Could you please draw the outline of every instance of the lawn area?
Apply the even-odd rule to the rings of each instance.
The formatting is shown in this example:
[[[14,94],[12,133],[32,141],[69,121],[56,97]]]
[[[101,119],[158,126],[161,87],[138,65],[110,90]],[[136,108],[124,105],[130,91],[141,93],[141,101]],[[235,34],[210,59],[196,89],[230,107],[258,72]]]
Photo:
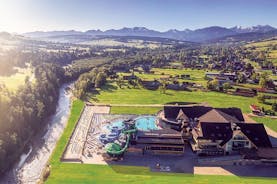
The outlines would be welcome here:
[[[13,91],[17,90],[19,86],[24,84],[25,80],[26,77],[29,76],[31,81],[35,80],[34,79],[31,67],[27,67],[29,68],[16,68],[18,72],[10,76],[0,76],[0,84],[5,84],[5,85],[9,90]]]
[[[210,105],[214,107],[236,107],[240,108],[245,113],[251,112],[249,108],[250,104],[256,104],[267,109],[271,109],[271,106],[259,103],[256,97],[246,97],[230,95],[224,93],[214,92],[205,92],[199,91],[193,92],[181,91],[177,91],[167,90],[167,94],[163,94],[158,90],[154,91],[150,90],[142,89],[123,88],[123,89],[118,88],[114,83],[109,83],[105,89],[99,92],[99,94],[95,95],[91,98],[91,102],[95,102],[109,104],[113,105],[128,104],[164,104],[170,102],[176,101],[189,102],[195,102],[199,103],[206,102]],[[111,112],[115,114],[154,114],[162,108],[156,107],[121,107],[117,106],[111,108]],[[267,124],[266,125],[271,128],[277,132],[276,119],[265,118],[261,118],[258,122]]]
[[[146,74],[137,72],[133,73],[140,78],[144,80],[152,80],[157,79],[157,80],[163,77],[170,76],[170,75],[174,77],[174,76],[184,74],[190,75],[190,78],[192,79],[186,80],[180,79],[177,81],[182,82],[184,81],[189,82],[193,82],[206,86],[207,82],[208,81],[204,79],[206,71],[205,70],[191,69],[168,69],[158,68],[154,68],[150,70],[154,72],[153,74]],[[118,73],[121,75],[125,75],[128,73]]]
[[[244,45],[247,47],[254,47],[252,46],[259,47],[263,47],[261,48],[266,47],[267,47],[277,44],[277,40],[275,39],[271,39],[273,40],[268,40],[260,41],[251,43]]]
[[[111,109],[111,113],[114,114],[156,114],[160,109],[161,111],[162,107],[132,107],[116,106],[112,106]]]
[[[247,47],[256,47],[255,50],[256,51],[266,51],[264,50],[270,49],[268,59],[273,62],[276,67],[277,65],[277,50],[272,50],[273,46],[277,44],[277,39],[270,39],[272,40],[268,40],[260,41],[244,45]]]
[[[122,184],[127,183],[184,183],[206,184],[223,183],[225,184],[232,183],[240,184],[238,183],[248,184],[246,183],[253,184],[251,183],[260,184],[272,183],[277,180],[267,178],[254,178],[231,176],[219,176],[191,175],[167,173],[153,173],[149,171],[147,167],[124,166],[112,166],[98,165],[82,164],[64,163],[60,162],[59,158],[61,157],[62,153],[65,148],[66,144],[69,139],[83,107],[84,103],[78,100],[73,102],[71,111],[71,115],[68,122],[67,126],[63,134],[58,142],[50,160],[51,168],[51,172],[49,177],[46,183],[51,184],[58,184],[79,183],[83,184],[88,183],[118,183]]]
[[[162,94],[159,90],[153,91],[152,90],[127,88],[119,89],[113,82],[108,84],[109,87],[102,90],[96,95],[92,95],[91,102],[97,102],[111,104],[111,105],[116,104],[163,104],[174,101],[191,102],[208,102],[211,106],[218,107],[237,107],[241,108],[243,112],[250,112],[249,105],[252,104],[257,104],[266,108],[271,108],[267,105],[263,105],[258,102],[256,98],[252,98],[239,96],[229,95],[224,93],[214,92],[206,92],[198,91],[192,92],[167,90],[166,94]]]
[[[277,132],[277,119],[273,119],[266,117],[251,117],[252,119],[259,123],[263,123],[264,124],[268,127],[276,132]]]

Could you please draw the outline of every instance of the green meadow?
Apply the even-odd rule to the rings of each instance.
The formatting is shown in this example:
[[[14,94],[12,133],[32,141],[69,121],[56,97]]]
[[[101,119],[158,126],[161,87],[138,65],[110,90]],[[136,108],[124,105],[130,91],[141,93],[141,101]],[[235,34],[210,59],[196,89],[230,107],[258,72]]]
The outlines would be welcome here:
[[[20,85],[23,85],[27,76],[29,76],[31,81],[33,82],[35,80],[33,76],[33,72],[31,68],[32,67],[27,67],[29,68],[16,68],[17,70],[18,71],[14,74],[10,76],[0,76],[0,84],[4,84],[10,91],[16,91]]]

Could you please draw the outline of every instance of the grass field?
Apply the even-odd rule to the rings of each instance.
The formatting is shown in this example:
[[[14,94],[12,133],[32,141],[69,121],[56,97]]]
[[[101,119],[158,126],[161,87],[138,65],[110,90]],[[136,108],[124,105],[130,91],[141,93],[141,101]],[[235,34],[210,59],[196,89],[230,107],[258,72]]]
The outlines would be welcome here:
[[[98,102],[110,104],[164,104],[170,102],[176,101],[189,102],[208,102],[211,106],[218,107],[237,107],[241,108],[243,112],[250,112],[249,105],[252,104],[257,104],[266,108],[270,108],[270,106],[266,105],[259,104],[256,98],[252,98],[239,96],[229,95],[224,93],[214,92],[207,92],[197,91],[193,92],[181,91],[177,91],[167,90],[166,94],[162,94],[159,90],[153,91],[152,90],[127,88],[120,89],[113,83],[109,83],[107,88],[103,90],[99,91],[99,94],[93,96],[91,100],[93,102]]]
[[[97,165],[85,164],[63,163],[59,160],[72,132],[80,114],[83,107],[84,103],[76,99],[73,103],[69,120],[64,132],[57,144],[57,145],[50,160],[51,172],[49,177],[46,183],[51,184],[57,184],[80,183],[84,184],[89,183],[109,183],[111,184],[118,183],[122,184],[127,183],[157,183],[161,184],[172,183],[183,183],[206,184],[218,184],[222,183],[227,184],[232,183],[241,184],[259,184],[274,183],[276,180],[268,178],[254,178],[231,176],[220,176],[190,175],[183,174],[165,173],[154,173],[149,171],[147,167],[123,166],[113,166]]]
[[[132,107],[116,106],[112,106],[111,109],[111,113],[114,114],[156,114],[160,109],[161,111],[162,107]]]
[[[250,47],[255,47],[254,51],[264,51],[268,49],[270,49],[268,58],[266,58],[273,62],[276,67],[277,65],[277,50],[274,50],[272,49],[274,45],[277,45],[277,40],[276,38],[274,39],[261,41],[250,43],[245,45],[245,47],[249,48]]]
[[[164,104],[170,102],[175,102],[179,101],[186,102],[195,102],[199,103],[206,102],[210,105],[214,107],[236,107],[240,108],[245,113],[251,112],[249,108],[250,104],[256,104],[267,109],[271,109],[271,106],[259,103],[256,97],[248,97],[236,96],[223,93],[215,92],[207,92],[197,91],[193,92],[181,91],[177,91],[167,90],[166,94],[162,94],[159,90],[154,91],[150,90],[142,89],[132,89],[125,88],[121,89],[117,87],[114,83],[109,83],[105,88],[91,98],[91,102],[97,102],[114,105],[127,104]],[[111,113],[126,114],[154,114],[162,108],[156,107],[120,107],[116,106],[111,109]],[[277,120],[268,118],[260,118],[258,122],[266,124],[270,128],[277,131]]]
[[[25,80],[25,79],[28,75],[32,81],[34,80],[32,76],[33,76],[32,70],[31,67],[27,67],[29,68],[16,68],[17,70],[18,71],[14,74],[10,76],[0,76],[0,84],[4,84],[9,90],[13,91],[17,90],[19,86],[24,84]]]
[[[264,124],[268,127],[276,132],[277,132],[277,119],[272,119],[268,117],[251,117],[252,119],[259,123],[263,123]]]
[[[193,82],[206,86],[207,82],[208,81],[204,79],[206,71],[205,70],[189,69],[166,69],[158,68],[154,68],[150,70],[154,72],[154,74],[140,74],[137,72],[134,73],[135,75],[144,80],[152,80],[157,79],[157,80],[163,77],[169,77],[170,75],[174,77],[174,76],[184,74],[190,75],[190,78],[192,79],[186,80],[180,79],[177,81],[182,82],[184,81],[189,82]],[[120,73],[120,75],[123,75],[127,73],[125,73]]]

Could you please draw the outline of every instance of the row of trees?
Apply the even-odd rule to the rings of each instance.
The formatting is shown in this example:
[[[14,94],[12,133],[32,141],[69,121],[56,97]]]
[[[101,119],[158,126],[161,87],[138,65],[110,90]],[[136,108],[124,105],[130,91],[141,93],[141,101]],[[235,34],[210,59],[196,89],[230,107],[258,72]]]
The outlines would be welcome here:
[[[86,95],[87,92],[92,90],[94,88],[101,88],[106,82],[107,74],[106,70],[100,69],[95,68],[89,72],[82,74],[75,83],[74,90],[74,96],[78,97],[76,98],[84,99]]]

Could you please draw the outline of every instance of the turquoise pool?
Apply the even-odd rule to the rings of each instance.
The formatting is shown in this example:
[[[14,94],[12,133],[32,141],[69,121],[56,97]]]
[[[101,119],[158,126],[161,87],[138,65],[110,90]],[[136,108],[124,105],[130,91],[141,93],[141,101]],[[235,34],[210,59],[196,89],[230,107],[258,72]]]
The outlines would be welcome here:
[[[157,130],[158,128],[155,122],[156,121],[156,117],[154,116],[140,116],[135,119],[134,118],[135,124],[137,129],[145,131],[153,130]],[[111,130],[116,127],[116,128],[120,130],[124,129],[125,125],[124,126],[123,120],[117,120],[115,121],[111,121],[113,122],[105,127],[109,130]]]
[[[145,131],[153,130],[157,130],[158,128],[155,122],[156,121],[156,117],[154,116],[141,116],[143,117],[139,117],[135,120],[135,124],[137,128],[137,129]]]
[[[123,129],[125,126],[123,122],[123,120],[116,120],[118,121],[113,121],[111,125],[106,126],[110,131],[112,128],[113,127],[118,127],[119,129]]]

